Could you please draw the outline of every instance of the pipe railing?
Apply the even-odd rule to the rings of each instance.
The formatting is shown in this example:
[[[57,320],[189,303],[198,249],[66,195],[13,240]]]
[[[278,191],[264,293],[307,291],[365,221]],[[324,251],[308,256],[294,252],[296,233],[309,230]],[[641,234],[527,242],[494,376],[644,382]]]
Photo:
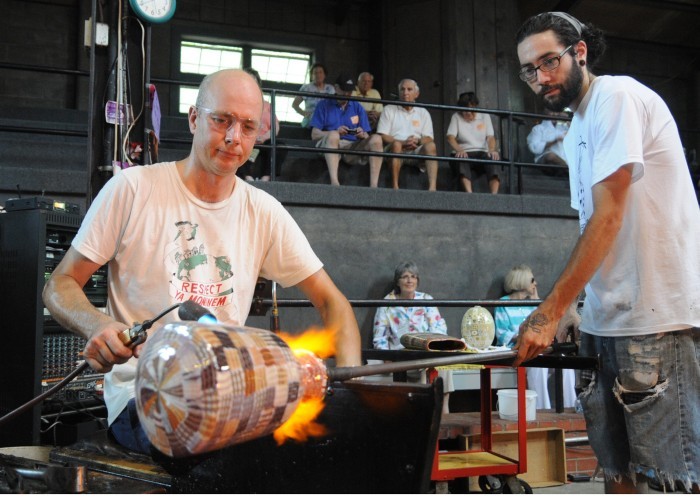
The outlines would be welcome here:
[[[508,125],[508,140],[506,144],[502,144],[501,151],[508,151],[507,159],[495,160],[485,160],[473,158],[457,158],[450,156],[408,155],[399,153],[343,150],[298,146],[277,145],[277,135],[271,134],[271,145],[257,145],[256,148],[271,149],[271,164],[276,165],[276,149],[292,151],[349,155],[372,156],[456,162],[463,162],[467,161],[476,163],[508,165],[511,193],[514,193],[515,185],[512,181],[513,172],[517,169],[519,179],[521,178],[522,168],[553,169],[566,169],[560,165],[519,161],[515,160],[516,131],[515,122],[523,123],[523,118],[538,120],[551,119],[551,116],[535,113],[511,111],[497,109],[481,108],[414,102],[411,106],[442,111],[473,111],[505,118]],[[90,77],[90,72],[86,71],[16,63],[0,62],[0,69],[5,69]],[[37,133],[49,135],[83,136],[88,134],[82,131],[36,127],[21,127],[0,125],[0,132],[11,132]],[[276,95],[307,96],[329,98],[329,94],[322,94],[311,92],[266,88],[262,90],[271,96],[271,123],[274,123]],[[201,78],[185,79],[172,79],[152,77],[147,83],[174,85],[198,86],[201,82]],[[378,102],[384,105],[404,105],[405,101],[385,99],[374,99],[358,96],[344,96],[344,99],[365,102]],[[191,139],[161,138],[161,143],[182,144],[191,144]],[[694,134],[697,130],[680,130],[681,134],[687,133]],[[271,179],[275,180],[276,168],[271,170]],[[517,182],[519,193],[521,189],[521,182]],[[568,120],[568,117],[559,117],[560,120]]]
[[[346,154],[365,156],[378,156],[385,157],[454,162],[470,162],[488,164],[510,165],[509,177],[512,178],[512,172],[514,168],[527,167],[564,169],[559,165],[515,161],[515,128],[513,124],[516,119],[526,118],[543,119],[551,119],[551,116],[532,113],[508,111],[496,109],[413,102],[409,106],[442,111],[450,111],[455,112],[470,111],[494,115],[507,119],[509,125],[508,159],[490,160],[471,158],[458,158],[451,156],[428,155],[349,150],[343,150],[300,146],[277,146],[275,134],[271,134],[271,145],[262,147],[272,148],[271,164],[274,165],[275,147],[287,150],[319,153]],[[334,98],[333,95],[299,91],[272,89],[262,89],[271,96],[271,123],[274,123],[274,105],[277,95],[304,96],[310,96],[326,98]],[[342,100],[377,103],[384,105],[406,106],[406,101],[383,99],[374,99],[358,96],[343,96]],[[275,177],[273,172],[271,176],[272,181]],[[571,120],[566,117],[562,117],[563,120]]]
[[[318,154],[330,153],[335,154],[365,156],[373,156],[419,160],[426,160],[454,162],[470,162],[488,164],[508,165],[515,168],[520,167],[566,169],[560,165],[528,162],[515,161],[514,138],[508,141],[508,159],[492,160],[469,158],[458,158],[451,156],[411,154],[389,152],[346,150],[296,145],[278,145],[276,134],[270,134],[270,145],[255,145],[256,148],[271,149],[271,165],[276,165],[276,150],[297,151]],[[413,102],[410,106],[443,111],[470,111],[489,114],[508,119],[510,131],[516,130],[513,124],[519,118],[551,119],[551,116],[532,113],[507,111],[496,109],[469,107]],[[321,97],[325,99],[336,98],[333,94],[326,94],[303,91],[272,89],[263,89],[271,98],[270,103],[271,123],[275,123],[275,104],[277,95]],[[402,106],[406,105],[406,101],[382,99],[374,99],[358,96],[343,96],[342,99],[363,102],[378,102],[384,105],[395,105]],[[190,139],[165,139],[161,142],[169,143],[190,144]],[[168,83],[177,83],[191,86],[193,82],[176,82],[169,79]],[[275,169],[271,169],[271,180],[275,180]],[[569,120],[565,116],[562,120]]]
[[[474,111],[498,116],[506,119],[508,134],[501,133],[501,137],[509,136],[508,142],[502,145],[501,151],[508,151],[507,158],[499,160],[485,160],[473,158],[457,158],[450,156],[437,156],[383,152],[344,150],[288,145],[278,145],[276,134],[271,134],[270,145],[257,145],[256,148],[271,149],[271,164],[276,166],[276,151],[280,149],[321,154],[326,153],[348,155],[372,156],[454,162],[469,162],[506,165],[509,167],[508,174],[511,194],[515,194],[521,192],[522,168],[553,169],[566,169],[559,165],[519,161],[515,161],[517,138],[516,123],[524,123],[523,118],[538,119],[552,119],[548,115],[483,108],[477,108],[415,102],[412,106],[443,111]],[[84,77],[91,77],[90,72],[86,71],[16,63],[0,62],[0,69],[5,69]],[[0,123],[0,132],[33,133],[48,135],[77,136],[88,136],[88,131],[57,128],[5,125]],[[329,94],[277,89],[262,89],[271,96],[271,123],[274,123],[276,95],[329,97]],[[161,78],[151,78],[149,83],[196,86],[201,82],[201,78],[194,78],[190,80],[181,80]],[[404,101],[385,99],[374,99],[357,96],[348,96],[343,99],[365,102],[379,102],[385,105],[405,105]],[[161,138],[161,143],[182,144],[191,144],[191,139]],[[275,179],[277,169],[271,169],[271,180]],[[516,168],[518,176],[518,183],[512,182]],[[694,134],[697,130],[687,130],[679,132]],[[694,182],[699,174],[692,172]],[[566,116],[558,119],[567,120]],[[501,119],[501,129],[504,124]]]
[[[342,150],[291,145],[278,145],[276,134],[270,134],[270,145],[256,145],[256,148],[271,149],[271,165],[276,165],[276,151],[280,149],[321,154],[326,153],[347,155],[374,156],[419,160],[448,161],[461,162],[468,161],[478,163],[508,165],[512,167],[556,168],[565,168],[556,165],[516,162],[514,159],[513,138],[508,142],[509,158],[505,160],[487,160],[467,158],[457,158],[450,156],[437,156],[384,152]],[[441,111],[473,111],[508,118],[509,128],[513,130],[513,117],[529,117],[539,119],[548,119],[547,115],[482,108],[476,108],[414,102],[411,106]],[[0,62],[0,68],[76,76],[90,77],[89,71],[75,70],[33,65]],[[9,132],[36,133],[50,135],[87,136],[87,132],[41,127],[21,127],[0,125],[0,131]],[[330,94],[321,94],[312,92],[266,88],[262,91],[271,96],[270,103],[271,123],[275,123],[276,96],[280,95],[304,97],[308,96],[330,98]],[[186,80],[159,78],[151,78],[148,83],[174,85],[198,86],[202,78]],[[358,96],[344,96],[344,100],[352,100],[362,102],[379,102],[385,105],[405,105],[405,101],[386,99],[374,99]],[[161,138],[161,143],[180,144],[191,144],[190,139]],[[271,171],[271,179],[275,181],[276,173],[274,167]]]
[[[356,307],[408,306],[460,307],[472,307],[476,306],[489,307],[507,307],[530,306],[537,306],[543,301],[539,300],[471,300],[449,299],[442,300],[438,299],[427,300],[415,299],[347,299],[351,306]],[[313,305],[309,299],[279,299],[275,300],[278,307],[312,307]],[[260,298],[262,306],[273,306],[273,299]]]

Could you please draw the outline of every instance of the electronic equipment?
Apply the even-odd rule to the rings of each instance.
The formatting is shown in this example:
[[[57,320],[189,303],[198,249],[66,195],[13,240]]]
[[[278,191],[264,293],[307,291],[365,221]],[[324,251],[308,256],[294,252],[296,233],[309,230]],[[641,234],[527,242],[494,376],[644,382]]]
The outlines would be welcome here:
[[[46,210],[76,214],[80,214],[80,205],[73,203],[65,202],[43,197],[30,197],[26,198],[14,198],[6,200],[5,207],[4,207],[6,211],[31,210],[37,209]]]
[[[86,342],[84,338],[67,331],[56,322],[44,307],[41,295],[46,281],[66,253],[80,225],[81,216],[73,213],[41,209],[23,209],[0,213],[0,280],[4,292],[0,299],[0,334],[4,352],[0,361],[0,380],[4,381],[0,394],[0,416],[7,414],[57,384],[78,366]],[[70,444],[51,442],[59,431],[73,432],[83,421],[93,426],[96,417],[102,418],[106,413],[102,399],[102,386],[103,376],[88,368],[62,389],[18,418],[4,424],[0,429],[0,447],[47,444]],[[104,266],[96,272],[86,285],[85,292],[91,302],[100,309],[107,306],[107,272]],[[70,419],[72,428],[60,425],[63,419]]]

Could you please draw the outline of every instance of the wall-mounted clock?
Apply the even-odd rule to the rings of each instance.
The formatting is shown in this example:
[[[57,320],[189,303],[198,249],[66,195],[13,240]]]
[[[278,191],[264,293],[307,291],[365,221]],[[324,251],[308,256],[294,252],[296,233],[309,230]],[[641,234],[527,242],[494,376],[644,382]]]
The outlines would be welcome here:
[[[171,19],[176,9],[176,0],[130,0],[131,8],[138,17],[150,23],[165,23]]]

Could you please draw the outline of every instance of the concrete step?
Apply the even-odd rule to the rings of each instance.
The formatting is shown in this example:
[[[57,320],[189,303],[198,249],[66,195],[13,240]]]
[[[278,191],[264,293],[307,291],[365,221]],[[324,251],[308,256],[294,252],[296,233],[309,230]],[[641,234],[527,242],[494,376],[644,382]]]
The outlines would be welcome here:
[[[558,171],[544,169],[540,170],[532,168],[524,168],[522,176],[522,194],[537,195],[570,196],[569,180],[567,171],[557,170]]]

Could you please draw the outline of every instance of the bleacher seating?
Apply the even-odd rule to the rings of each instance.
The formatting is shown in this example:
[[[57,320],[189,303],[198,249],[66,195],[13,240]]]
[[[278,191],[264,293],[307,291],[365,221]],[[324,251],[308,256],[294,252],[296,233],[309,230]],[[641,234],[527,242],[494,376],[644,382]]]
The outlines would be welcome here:
[[[48,115],[40,110],[16,110],[4,113],[0,124],[0,148],[4,152],[0,161],[0,192],[14,192],[18,183],[25,192],[39,192],[49,188],[63,194],[80,196],[87,185],[87,151],[86,112],[63,110]],[[320,152],[291,149],[288,154],[277,181],[296,183],[329,184],[329,177],[325,161]],[[568,196],[568,181],[566,176],[547,175],[538,168],[522,167],[522,176],[514,169],[515,193],[548,195]],[[169,161],[181,159],[189,153],[191,135],[184,117],[163,117],[158,161]],[[287,147],[313,148],[315,144],[307,131],[294,124],[283,124],[278,137]],[[339,172],[341,186],[369,186],[369,166],[350,166],[341,161]],[[401,188],[411,190],[427,190],[427,176],[412,165],[401,170]],[[439,164],[438,191],[458,191],[457,183],[446,160],[440,160]],[[391,183],[388,162],[384,161],[378,187],[390,189]],[[64,130],[77,134],[67,136],[30,132],[31,128]],[[487,192],[486,180],[483,176],[475,179],[475,192]],[[507,166],[500,192],[511,193]],[[29,130],[21,132],[10,131],[13,127]]]

